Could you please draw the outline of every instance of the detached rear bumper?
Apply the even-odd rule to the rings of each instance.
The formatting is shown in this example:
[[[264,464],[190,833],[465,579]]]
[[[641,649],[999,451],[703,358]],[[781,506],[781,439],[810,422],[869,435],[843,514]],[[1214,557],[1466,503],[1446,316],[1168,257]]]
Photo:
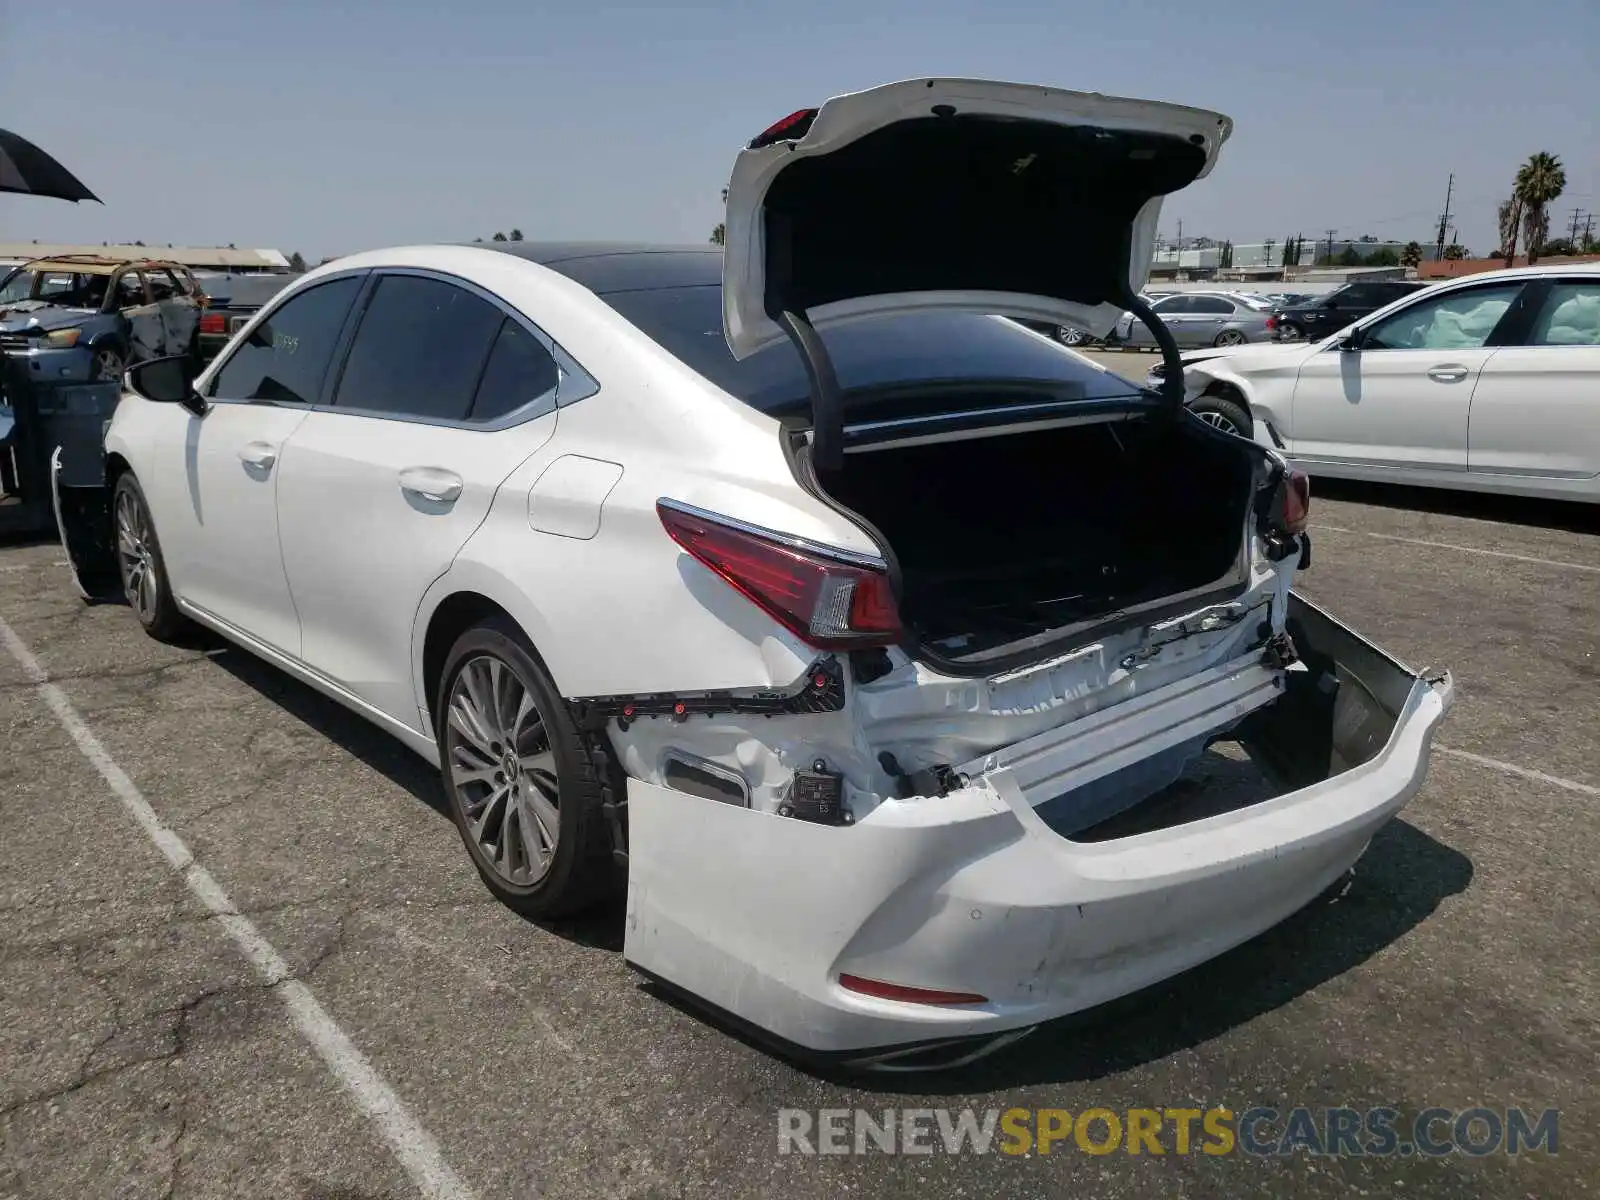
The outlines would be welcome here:
[[[1172,976],[1264,931],[1304,906],[1357,860],[1372,836],[1422,785],[1434,730],[1453,700],[1449,674],[1420,677],[1298,597],[1291,598],[1290,629],[1303,652],[1281,700],[1247,718],[1238,735],[1291,789],[1265,801],[1198,821],[1104,842],[1071,841],[1053,831],[1035,808],[1042,772],[1038,753],[996,757],[970,785],[945,796],[886,802],[853,827],[813,826],[631,780],[629,788],[630,876],[625,955],[630,963],[778,1039],[812,1052],[869,1059],[893,1047],[949,1038],[995,1036],[1102,1003]],[[841,972],[900,985],[981,994],[985,1003],[942,1006],[877,999],[841,987]],[[1173,689],[1169,728],[1180,731],[1199,700],[1194,687]]]

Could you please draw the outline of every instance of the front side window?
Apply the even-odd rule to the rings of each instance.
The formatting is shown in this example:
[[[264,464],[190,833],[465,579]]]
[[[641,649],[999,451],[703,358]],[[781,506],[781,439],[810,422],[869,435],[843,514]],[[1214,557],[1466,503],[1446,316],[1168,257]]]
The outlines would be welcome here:
[[[405,275],[382,276],[360,322],[333,401],[335,407],[380,414],[457,421],[466,420],[492,345],[501,331],[504,315],[498,307],[458,286],[435,278]]]
[[[361,277],[353,276],[322,282],[291,297],[262,321],[242,344],[238,345],[213,379],[207,393],[214,398],[311,404],[317,402],[322,381],[352,302],[362,283]]]
[[[1369,328],[1361,343],[1363,349],[1415,349],[1434,350],[1479,348],[1484,346],[1523,286],[1520,282],[1454,292],[1420,301],[1390,315]]]
[[[1528,339],[1528,344],[1536,346],[1600,346],[1600,280],[1586,280],[1570,283],[1558,283],[1551,288]]]

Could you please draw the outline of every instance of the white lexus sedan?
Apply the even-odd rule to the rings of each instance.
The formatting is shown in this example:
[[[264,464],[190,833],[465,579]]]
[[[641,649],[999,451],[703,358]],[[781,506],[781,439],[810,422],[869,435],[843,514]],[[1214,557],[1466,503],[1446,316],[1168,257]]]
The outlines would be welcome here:
[[[1600,262],[1494,271],[1439,284],[1390,304],[1342,331],[1317,341],[1183,354],[1183,383],[1191,409],[1215,426],[1276,448],[1313,475],[1600,503]],[[1158,366],[1149,379],[1158,386],[1166,371]]]
[[[360,713],[439,766],[451,813],[486,887],[524,914],[567,913],[625,885],[627,961],[791,1051],[903,1068],[966,1060],[1041,1023],[1169,977],[1287,918],[1339,878],[1420,784],[1452,682],[1399,664],[1290,591],[1308,552],[1306,481],[1273,450],[1207,427],[1167,394],[1138,389],[997,313],[1107,331],[1142,283],[1162,198],[1209,172],[1231,124],[1203,110],[1010,84],[923,78],[840,97],[777,123],[740,152],[729,184],[726,251],[609,246],[422,246],[355,254],[310,272],[268,304],[191,385],[173,360],[139,367],[105,438],[108,520],[100,529],[133,612],[157,638],[197,621]],[[1214,741],[1246,747],[1273,785],[1195,812],[1160,794]],[[72,560],[92,577],[93,506],[57,492]]]

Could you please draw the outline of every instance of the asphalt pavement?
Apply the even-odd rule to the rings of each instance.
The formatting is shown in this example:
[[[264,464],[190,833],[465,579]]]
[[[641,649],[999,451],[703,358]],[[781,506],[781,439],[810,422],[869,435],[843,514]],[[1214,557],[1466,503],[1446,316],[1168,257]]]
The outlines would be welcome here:
[[[528,923],[494,902],[480,885],[446,816],[434,773],[384,734],[248,656],[206,635],[174,648],[145,638],[124,606],[84,604],[71,589],[57,545],[0,545],[0,756],[0,1198],[299,1197],[769,1196],[1420,1197],[1578,1197],[1596,1192],[1600,802],[1600,519],[1579,508],[1330,485],[1316,488],[1308,595],[1412,665],[1452,668],[1459,690],[1422,793],[1373,842],[1350,881],[1271,932],[1149,993],[1037,1034],[963,1073],[856,1081],[800,1071],[646,986],[622,964],[620,909],[561,926]],[[1227,1107],[1238,1114],[1256,1105],[1560,1110],[1558,1153],[1363,1157],[1087,1154],[1065,1143],[1048,1154],[780,1155],[779,1109]]]

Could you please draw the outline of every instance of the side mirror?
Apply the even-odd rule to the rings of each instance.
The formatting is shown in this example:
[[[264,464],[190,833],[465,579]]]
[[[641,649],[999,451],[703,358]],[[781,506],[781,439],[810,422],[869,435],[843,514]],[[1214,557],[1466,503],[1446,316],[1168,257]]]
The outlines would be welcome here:
[[[1363,332],[1359,327],[1354,329],[1339,339],[1337,346],[1342,351],[1349,352],[1360,351],[1363,338]]]
[[[170,356],[141,362],[128,369],[127,376],[129,385],[136,394],[147,400],[158,403],[175,403],[196,416],[204,416],[210,409],[210,404],[193,389],[190,373],[190,359],[186,356]]]

